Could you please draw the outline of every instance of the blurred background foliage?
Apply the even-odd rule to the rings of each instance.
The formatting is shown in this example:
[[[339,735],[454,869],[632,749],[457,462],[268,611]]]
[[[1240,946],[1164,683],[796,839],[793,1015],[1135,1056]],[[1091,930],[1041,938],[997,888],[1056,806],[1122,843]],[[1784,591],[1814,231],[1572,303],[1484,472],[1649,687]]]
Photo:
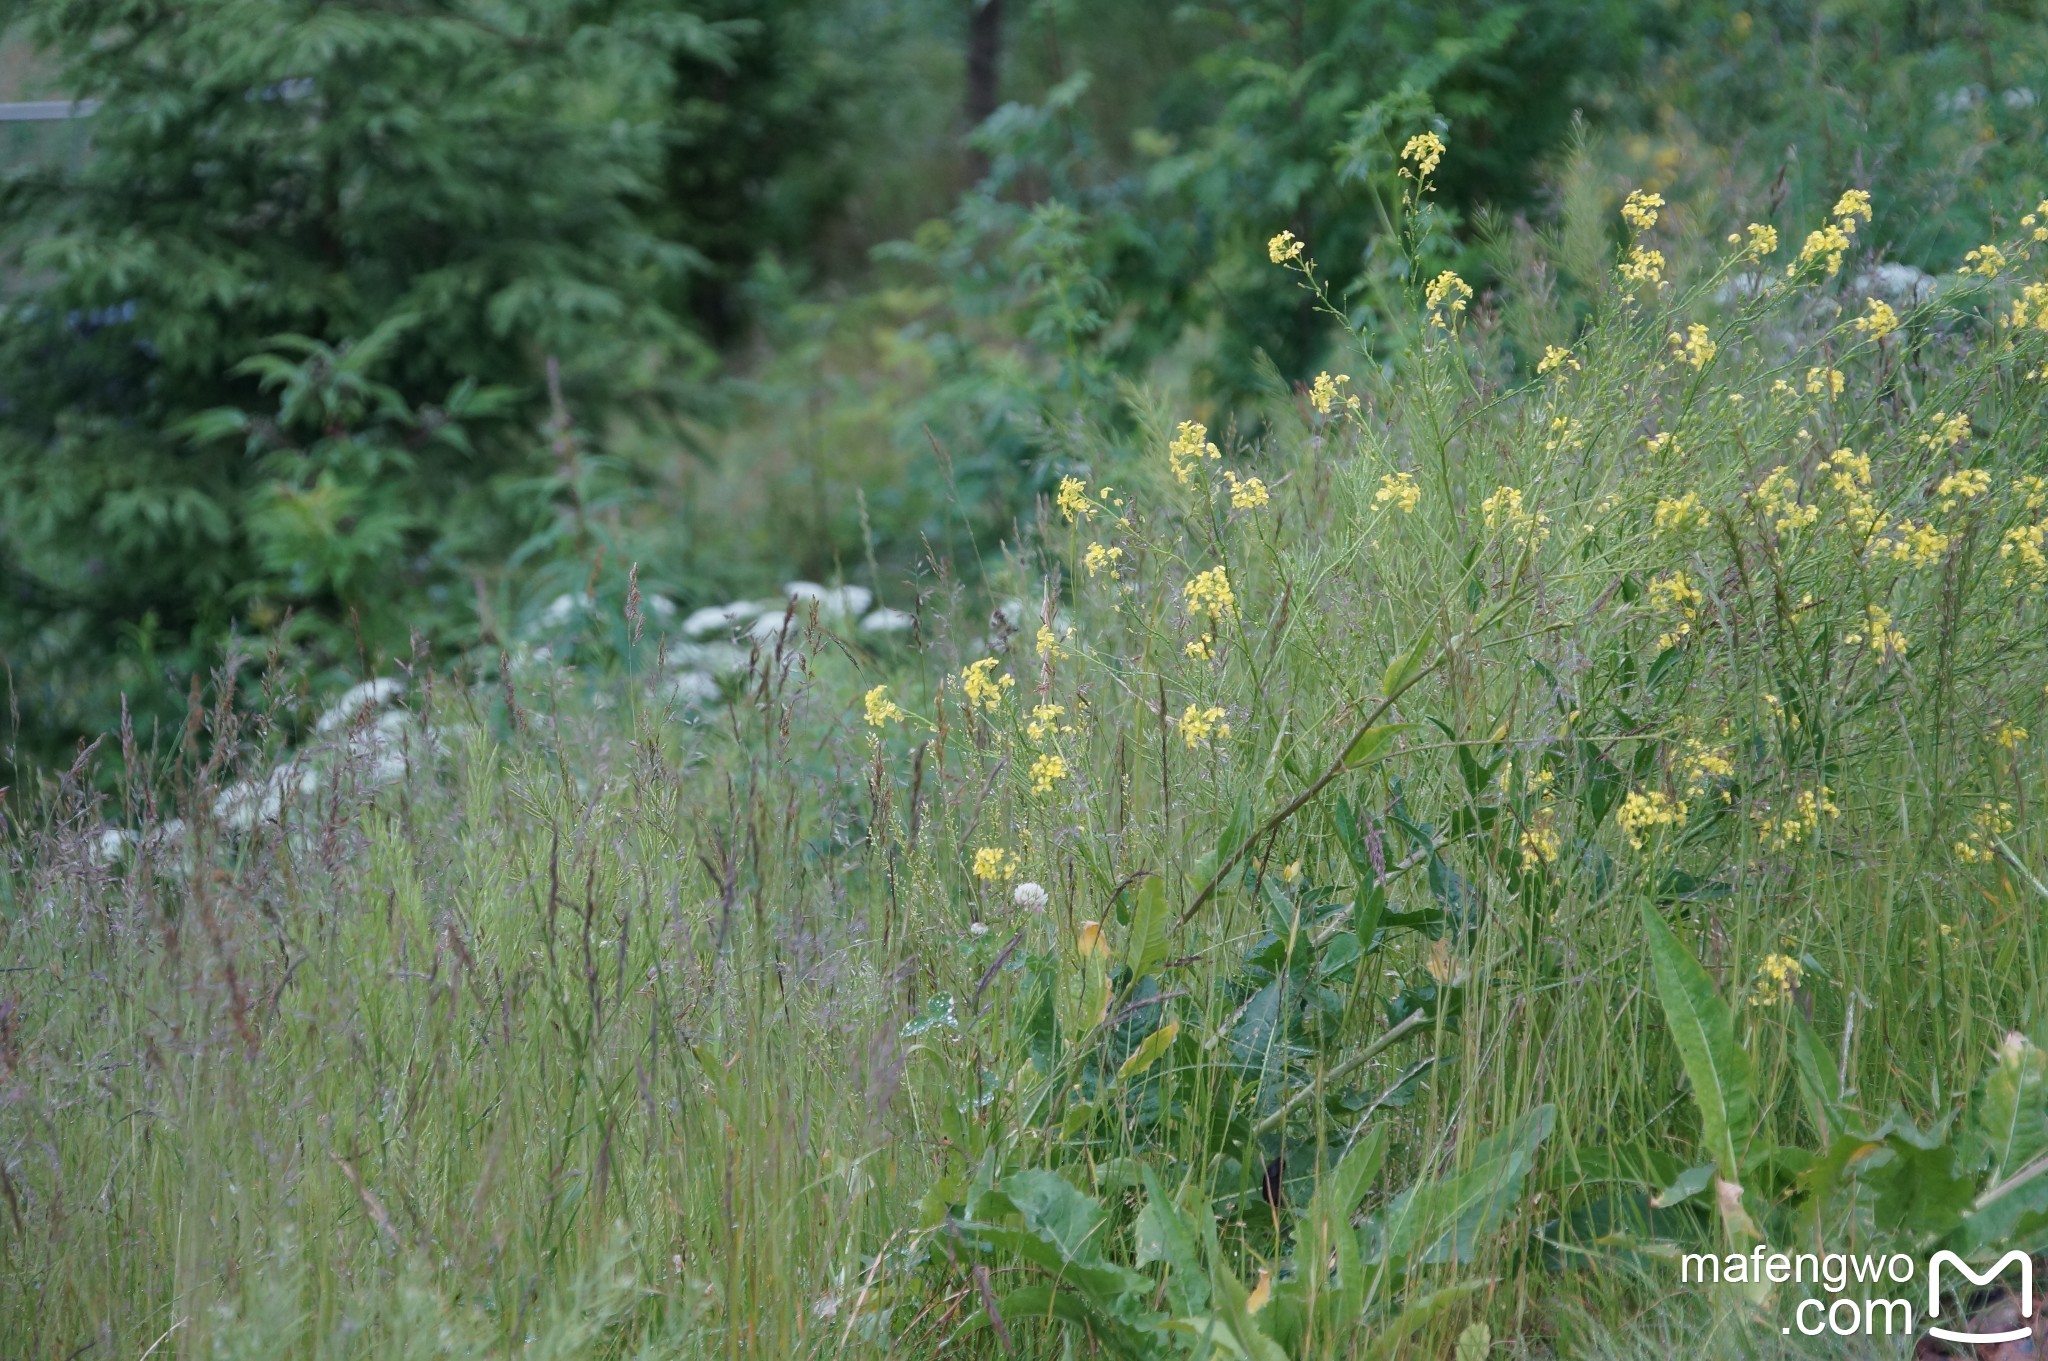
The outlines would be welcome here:
[[[1426,128],[1450,142],[1426,265],[1461,269],[1523,363],[1569,334],[1620,240],[1612,209],[1629,187],[1658,188],[1698,243],[1751,219],[1801,234],[1845,185],[1875,193],[1874,254],[1939,273],[2042,187],[2044,14],[2031,0],[1794,0],[1752,5],[1602,0],[1124,0],[12,0],[0,6],[0,97],[101,100],[88,119],[0,126],[0,618],[12,722],[0,783],[17,781],[130,715],[144,746],[174,739],[188,692],[228,659],[265,659],[312,687],[425,653],[486,676],[560,597],[624,597],[627,574],[688,608],[800,577],[858,582],[900,607],[937,577],[972,578],[1080,452],[1146,440],[1151,392],[1225,425],[1234,398],[1302,380],[1353,342],[1302,293],[1274,288],[1263,242],[1283,227],[1305,240],[1374,361],[1399,368],[1414,282],[1390,232],[1395,148]]]

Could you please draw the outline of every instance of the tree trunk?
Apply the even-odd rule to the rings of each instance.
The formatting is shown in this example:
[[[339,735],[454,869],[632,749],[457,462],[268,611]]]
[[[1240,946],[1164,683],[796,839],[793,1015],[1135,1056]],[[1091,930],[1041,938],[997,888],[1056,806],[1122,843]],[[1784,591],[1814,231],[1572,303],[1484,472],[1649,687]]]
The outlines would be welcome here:
[[[977,127],[994,112],[998,104],[1002,20],[1004,0],[968,0],[970,8],[966,55],[965,115],[969,131]],[[987,156],[977,149],[969,148],[967,166],[970,177],[978,181],[988,172]]]

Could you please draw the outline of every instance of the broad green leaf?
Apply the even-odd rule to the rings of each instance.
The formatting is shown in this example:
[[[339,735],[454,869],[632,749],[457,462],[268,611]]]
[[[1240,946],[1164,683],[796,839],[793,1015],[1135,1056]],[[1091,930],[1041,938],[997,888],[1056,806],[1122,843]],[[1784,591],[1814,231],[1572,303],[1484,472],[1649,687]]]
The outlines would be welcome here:
[[[1988,1154],[1989,1185],[1994,1187],[2048,1149],[2048,1055],[2017,1033],[2008,1036],[1970,1104],[1970,1127],[1977,1152]]]
[[[1925,1133],[1902,1117],[1895,1117],[1878,1133],[1890,1157],[1873,1164],[1860,1179],[1877,1192],[1873,1213],[1879,1229],[1920,1237],[1946,1234],[1960,1225],[1977,1192],[1978,1176],[1960,1169],[1947,1119]]]
[[[1405,1345],[1412,1335],[1474,1294],[1491,1286],[1493,1282],[1488,1278],[1456,1283],[1427,1294],[1377,1329],[1371,1342],[1361,1355],[1368,1358],[1398,1358],[1408,1355]]]
[[[1384,1217],[1367,1224],[1367,1241],[1377,1248],[1376,1257],[1401,1273],[1428,1263],[1472,1261],[1480,1240],[1496,1232],[1518,1201],[1538,1149],[1555,1127],[1556,1107],[1545,1104],[1478,1144],[1469,1169],[1436,1181],[1419,1184],[1395,1199]]]
[[[1181,1033],[1179,1020],[1170,1020],[1145,1038],[1120,1065],[1117,1074],[1118,1083],[1125,1082],[1148,1071],[1166,1052]]]
[[[1137,1266],[1159,1263],[1167,1268],[1166,1290],[1168,1302],[1177,1314],[1196,1314],[1207,1308],[1210,1294],[1208,1276],[1204,1269],[1194,1231],[1166,1191],[1150,1164],[1140,1168],[1148,1199],[1133,1225]]]
[[[1169,957],[1171,916],[1166,896],[1164,878],[1149,874],[1138,887],[1132,914],[1126,957],[1133,979],[1143,978],[1153,973]]]
[[[1431,643],[1429,635],[1425,634],[1413,643],[1411,647],[1390,662],[1383,676],[1381,692],[1384,697],[1393,698],[1409,687],[1422,672],[1426,663]]]
[[[1702,968],[1673,933],[1651,903],[1643,903],[1642,916],[1652,958],[1654,981],[1669,1029],[1678,1048],[1701,1117],[1704,1142],[1726,1182],[1739,1185],[1743,1158],[1759,1119],[1753,1075],[1748,1055],[1736,1041],[1729,1009]]]
[[[1791,1010],[1792,1040],[1792,1056],[1797,1080],[1811,1119],[1823,1142],[1828,1142],[1839,1127],[1840,1090],[1837,1074],[1830,1064],[1811,1025],[1800,1011],[1795,1008]]]
[[[1045,1234],[1071,1262],[1099,1261],[1105,1222],[1102,1206],[1058,1174],[1042,1168],[1014,1173],[1002,1182],[1001,1189],[1029,1226]]]
[[[1663,1209],[1675,1206],[1708,1189],[1714,1182],[1717,1164],[1707,1163],[1685,1170],[1669,1185],[1655,1195],[1650,1202],[1652,1208]]]
[[[1343,764],[1351,768],[1361,767],[1370,763],[1385,753],[1396,736],[1414,726],[1406,723],[1377,724],[1363,731],[1353,740],[1344,753]]]

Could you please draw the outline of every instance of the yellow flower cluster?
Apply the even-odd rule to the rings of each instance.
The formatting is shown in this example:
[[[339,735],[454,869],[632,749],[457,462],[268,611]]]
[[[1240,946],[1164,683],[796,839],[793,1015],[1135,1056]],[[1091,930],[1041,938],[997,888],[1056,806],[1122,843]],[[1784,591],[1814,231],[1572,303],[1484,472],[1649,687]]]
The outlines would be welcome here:
[[[1061,637],[1050,624],[1041,624],[1037,632],[1035,640],[1037,655],[1049,661],[1057,661],[1065,659],[1069,655]],[[1069,638],[1073,631],[1070,626],[1068,633]]]
[[[2020,298],[2015,300],[2008,318],[2009,324],[2015,328],[2025,328],[2031,325],[2037,329],[2048,330],[2048,284],[2033,283],[2023,286]]]
[[[1660,431],[1645,439],[1645,449],[1655,455],[1676,454],[1680,451],[1673,435],[1667,431]]]
[[[1735,774],[1731,748],[1710,746],[1696,738],[1687,739],[1679,764],[1680,772],[1685,779],[1688,797],[1698,797],[1706,792],[1711,782],[1731,780]]]
[[[1959,503],[1985,495],[1990,489],[1989,473],[1981,469],[1964,469],[1945,477],[1936,489],[1936,495],[1940,498],[1940,509],[1945,513],[1952,511]]]
[[[1546,514],[1525,509],[1523,493],[1519,489],[1502,485],[1491,495],[1484,499],[1481,506],[1484,524],[1489,531],[1501,531],[1521,538],[1526,546],[1533,547],[1547,539],[1550,533],[1549,518]]]
[[[1056,753],[1044,753],[1036,759],[1030,769],[1033,794],[1043,797],[1052,791],[1057,782],[1067,777],[1068,771],[1064,758]]]
[[[1464,310],[1474,295],[1469,285],[1455,272],[1447,270],[1441,273],[1426,286],[1424,299],[1426,307],[1432,314],[1432,322],[1440,327],[1446,324],[1446,316],[1454,318]]]
[[[1747,240],[1746,253],[1754,258],[1760,258],[1775,252],[1779,244],[1779,233],[1774,226],[1752,223],[1746,227]]]
[[[1216,445],[1209,441],[1206,426],[1199,422],[1182,421],[1168,450],[1170,469],[1177,480],[1184,485],[1190,482],[1192,468],[1204,457],[1212,461],[1220,459],[1221,453]]]
[[[1853,324],[1856,330],[1868,334],[1872,340],[1881,341],[1899,328],[1899,320],[1893,308],[1882,299],[1871,298],[1865,315],[1856,319]]]
[[[1283,230],[1271,238],[1268,243],[1269,257],[1272,263],[1279,265],[1289,264],[1299,260],[1303,255],[1304,243],[1297,239],[1292,232]]]
[[[1183,593],[1190,616],[1202,618],[1206,621],[1200,636],[1185,647],[1186,655],[1198,659],[1213,657],[1216,628],[1222,619],[1236,614],[1236,600],[1224,567],[1220,565],[1200,572],[1185,584]]]
[[[1091,578],[1106,569],[1113,573],[1125,554],[1120,546],[1105,546],[1099,543],[1091,543],[1083,555],[1083,563]]]
[[[1545,802],[1530,818],[1519,839],[1521,869],[1525,873],[1532,873],[1555,861],[1561,848],[1561,839],[1555,826],[1556,814],[1554,805]]]
[[[1845,641],[1852,646],[1867,644],[1871,650],[1883,657],[1904,656],[1909,646],[1907,637],[1893,626],[1893,620],[1890,612],[1876,604],[1866,606],[1866,620],[1862,629],[1845,634]]]
[[[1403,513],[1412,513],[1418,506],[1422,495],[1420,486],[1412,473],[1402,471],[1382,476],[1375,498],[1375,504],[1383,506],[1391,504]]]
[[[1816,466],[1816,476],[1826,479],[1827,484],[1843,498],[1844,524],[1855,534],[1865,539],[1882,532],[1889,522],[1889,516],[1878,510],[1875,497],[1871,491],[1872,463],[1870,458],[1843,447]]]
[[[1014,875],[1020,866],[1019,859],[1012,853],[1000,847],[982,847],[976,851],[973,861],[972,873],[979,881],[990,882],[1000,880]]]
[[[1655,578],[1648,585],[1648,599],[1653,610],[1673,620],[1673,626],[1657,638],[1657,648],[1661,650],[1682,644],[1691,634],[1704,600],[1702,593],[1692,585],[1686,573],[1680,569]]]
[[[1995,245],[1988,243],[1966,252],[1964,265],[1959,272],[1968,274],[1973,273],[1986,278],[1994,278],[2007,268],[2008,262],[2002,250]]]
[[[1805,390],[1810,395],[1819,396],[1824,395],[1837,398],[1841,396],[1846,386],[1846,378],[1839,370],[1827,367],[1814,367],[1809,369],[1805,384]]]
[[[1088,500],[1086,484],[1080,479],[1069,475],[1061,479],[1056,498],[1056,505],[1067,523],[1074,523],[1078,520],[1094,520],[1098,509]]]
[[[1319,414],[1329,415],[1339,402],[1339,389],[1351,381],[1348,375],[1332,375],[1326,371],[1318,374],[1312,385],[1309,396],[1310,403]],[[1357,409],[1360,403],[1354,395],[1346,400],[1345,405],[1351,409]]]
[[[1191,750],[1212,740],[1228,740],[1231,734],[1230,726],[1224,720],[1227,711],[1220,707],[1212,706],[1205,708],[1189,703],[1180,719],[1180,729],[1185,743]]]
[[[1929,420],[1933,427],[1930,432],[1920,437],[1921,444],[1928,449],[1937,451],[1957,447],[1969,437],[1971,430],[1971,418],[1967,412],[1955,412],[1935,411]]]
[[[1839,807],[1831,801],[1832,790],[1823,784],[1818,791],[1802,790],[1795,797],[1789,811],[1779,816],[1762,809],[1756,815],[1760,835],[1771,850],[1782,850],[1809,840],[1817,830],[1822,817],[1833,818],[1839,816]]]
[[[1047,703],[1034,706],[1026,726],[1027,737],[1036,745],[1057,734],[1071,735],[1077,730],[1070,724],[1064,724],[1059,721],[1065,714],[1064,706],[1057,704]]]
[[[1709,329],[1704,324],[1694,323],[1689,326],[1685,336],[1673,331],[1668,338],[1675,355],[1695,369],[1701,369],[1714,358],[1717,352],[1717,345],[1710,337]]]
[[[868,726],[880,728],[891,722],[901,722],[906,716],[906,711],[887,696],[888,686],[878,685],[867,691],[864,697],[865,719]]]
[[[1707,528],[1711,522],[1709,513],[1695,493],[1687,492],[1681,497],[1659,499],[1653,514],[1653,532],[1659,536],[1684,533],[1689,530]]]
[[[1774,953],[1766,956],[1758,967],[1752,995],[1752,1004],[1760,1006],[1775,1005],[1790,1000],[1803,974],[1803,967],[1797,959],[1782,954]]]
[[[1686,825],[1688,809],[1685,801],[1671,799],[1660,791],[1630,791],[1616,813],[1616,820],[1633,848],[1640,850],[1660,828],[1679,829]]]
[[[2019,745],[2027,740],[2029,733],[2026,728],[2008,719],[2002,721],[1995,727],[1990,736],[1994,744],[2008,751],[2017,749]]]
[[[1559,415],[1550,422],[1549,437],[1544,443],[1545,452],[1572,452],[1581,449],[1584,444],[1584,425],[1575,418]]]
[[[1770,472],[1749,496],[1752,505],[1773,527],[1778,534],[1789,534],[1811,526],[1819,517],[1819,507],[1802,504],[1798,499],[1797,479],[1787,467],[1781,465]]]
[[[1546,347],[1545,353],[1535,369],[1539,377],[1568,368],[1574,371],[1581,371],[1583,366],[1576,356],[1568,348],[1552,345]]]
[[[2003,581],[2006,586],[2011,586],[2024,579],[2037,589],[2048,588],[2048,519],[2033,524],[2014,528],[2006,532],[2000,546],[2000,556],[2004,564]]]
[[[1618,269],[1619,276],[1632,288],[1650,285],[1661,286],[1663,273],[1666,263],[1665,258],[1660,251],[1633,245]]]
[[[1871,217],[1871,200],[1867,192],[1853,189],[1844,192],[1835,206],[1830,223],[1809,234],[1796,261],[1787,271],[1794,275],[1815,261],[1824,261],[1827,278],[1837,274],[1857,229],[1858,217],[1867,222]]]
[[[1439,164],[1446,150],[1445,142],[1434,132],[1425,132],[1409,138],[1402,150],[1401,159],[1414,164],[1416,177],[1426,181]],[[1411,173],[1404,168],[1401,173],[1405,175]]]
[[[1946,553],[1951,544],[1951,537],[1935,529],[1931,522],[1916,523],[1907,518],[1893,528],[1888,550],[1894,561],[1915,569],[1923,569],[1937,563]]]
[[[1666,201],[1661,194],[1639,190],[1630,193],[1622,206],[1621,214],[1625,221],[1636,231],[1647,231],[1655,226],[1659,217],[1659,210],[1666,205]]]
[[[983,658],[965,667],[959,674],[963,691],[970,708],[993,710],[1000,705],[1007,691],[1015,686],[1015,678],[1007,673],[998,677],[992,674],[999,663],[996,658]]]
[[[1230,504],[1236,509],[1254,509],[1268,505],[1269,493],[1264,483],[1256,477],[1240,480],[1235,471],[1225,470],[1225,476],[1230,484]]]
[[[1965,863],[1987,863],[1996,858],[1995,840],[2014,831],[2011,803],[2003,801],[1984,801],[1972,815],[1972,827],[1951,847],[1957,858]]]

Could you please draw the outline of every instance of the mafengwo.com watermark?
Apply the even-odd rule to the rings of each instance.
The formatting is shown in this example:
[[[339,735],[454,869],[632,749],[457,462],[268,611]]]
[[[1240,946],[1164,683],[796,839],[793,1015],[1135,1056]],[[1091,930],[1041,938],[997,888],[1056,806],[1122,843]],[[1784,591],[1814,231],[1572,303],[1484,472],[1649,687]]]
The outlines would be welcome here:
[[[1786,1253],[1760,1244],[1747,1254],[1683,1254],[1680,1260],[1681,1284],[1695,1286],[1724,1284],[1806,1287],[1809,1292],[1788,1307],[1792,1319],[1780,1331],[1808,1336],[1913,1336],[1923,1333],[1944,1341],[1971,1344],[2009,1342],[2031,1337],[2035,1306],[2033,1258],[2016,1249],[1982,1270],[1946,1250],[1923,1260],[1907,1254]],[[1967,1291],[1985,1292],[1997,1288],[2018,1305],[2017,1316],[2007,1309],[1970,1312]]]

